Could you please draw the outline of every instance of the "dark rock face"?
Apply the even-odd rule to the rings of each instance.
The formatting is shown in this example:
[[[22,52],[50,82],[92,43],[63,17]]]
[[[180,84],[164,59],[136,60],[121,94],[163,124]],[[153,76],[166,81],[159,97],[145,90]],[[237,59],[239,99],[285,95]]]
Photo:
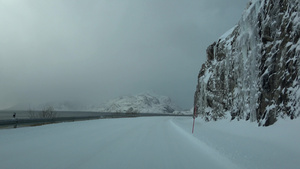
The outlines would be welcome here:
[[[285,118],[288,117],[292,119],[300,115],[300,80],[299,76],[300,64],[300,3],[296,0],[258,0],[250,3],[238,24],[207,48],[207,61],[203,64],[198,76],[198,83],[195,94],[195,99],[194,103],[197,108],[197,113],[207,121],[216,120],[227,117],[238,120],[243,119],[252,121],[256,121],[261,125],[267,126],[274,124],[279,117]]]

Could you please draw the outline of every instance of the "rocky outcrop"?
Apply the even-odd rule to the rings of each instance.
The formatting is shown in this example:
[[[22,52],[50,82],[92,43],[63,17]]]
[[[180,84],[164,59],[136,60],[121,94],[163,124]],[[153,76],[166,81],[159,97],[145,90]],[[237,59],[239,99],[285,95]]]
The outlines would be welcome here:
[[[296,0],[255,0],[249,3],[249,4],[237,26],[234,27],[207,48],[207,61],[203,64],[198,77],[198,84],[196,89],[194,102],[197,113],[207,121],[230,117],[231,119],[256,121],[261,125],[267,126],[273,124],[279,117],[292,119],[300,115],[300,92],[299,87],[300,82],[299,77],[300,63],[299,59],[300,53],[300,3]]]

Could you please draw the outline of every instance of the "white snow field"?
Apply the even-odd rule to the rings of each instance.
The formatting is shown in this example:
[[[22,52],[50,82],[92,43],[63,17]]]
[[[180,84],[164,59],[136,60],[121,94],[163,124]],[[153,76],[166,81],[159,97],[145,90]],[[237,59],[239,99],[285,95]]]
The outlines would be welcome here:
[[[291,169],[300,168],[300,136],[299,132],[300,126],[299,120],[281,120],[273,126],[266,128],[257,126],[257,124],[243,121],[237,122],[222,121],[206,123],[197,118],[194,135],[191,133],[192,117],[140,117],[136,118],[104,119],[75,122],[62,123],[33,127],[28,127],[13,129],[0,129],[0,169],[90,169],[161,169],[227,169],[243,168],[256,169]]]

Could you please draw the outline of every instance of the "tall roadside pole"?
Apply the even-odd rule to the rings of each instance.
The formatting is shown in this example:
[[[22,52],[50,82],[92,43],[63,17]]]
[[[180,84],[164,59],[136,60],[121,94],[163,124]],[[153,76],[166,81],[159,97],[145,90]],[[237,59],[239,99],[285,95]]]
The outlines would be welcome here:
[[[194,107],[193,116],[193,120],[192,133],[194,132],[194,128],[196,115],[197,109],[196,104]]]

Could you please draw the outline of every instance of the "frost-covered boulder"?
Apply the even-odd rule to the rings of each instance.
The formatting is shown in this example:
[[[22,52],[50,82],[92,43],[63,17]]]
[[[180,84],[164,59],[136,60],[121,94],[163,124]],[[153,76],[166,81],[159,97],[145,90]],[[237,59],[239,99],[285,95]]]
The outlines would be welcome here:
[[[300,57],[300,4],[298,0],[253,0],[249,4],[238,24],[222,36],[215,42],[207,48],[207,61],[203,64],[198,77],[198,83],[195,94],[195,105],[198,114],[206,120],[215,120],[228,117],[232,119],[244,119],[258,122],[261,125],[267,126],[273,124],[280,117],[288,117],[292,119],[299,116],[300,108],[299,72],[300,66],[299,55]]]

